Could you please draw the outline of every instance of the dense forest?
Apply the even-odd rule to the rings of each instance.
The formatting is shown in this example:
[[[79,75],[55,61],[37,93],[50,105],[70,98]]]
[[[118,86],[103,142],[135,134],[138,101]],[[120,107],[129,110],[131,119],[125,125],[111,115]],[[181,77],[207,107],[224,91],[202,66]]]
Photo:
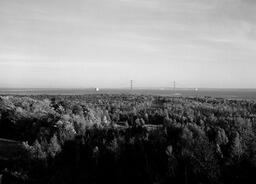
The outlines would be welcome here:
[[[138,183],[142,184],[189,183],[250,183],[255,178],[256,168],[256,102],[248,100],[236,100],[207,97],[167,97],[144,95],[120,94],[116,95],[94,94],[95,95],[63,96],[38,95],[32,96],[0,96],[0,138],[6,140],[12,140],[13,147],[12,152],[16,149],[18,154],[2,156],[5,142],[0,143],[0,178],[3,183],[59,183],[63,184],[74,183]]]

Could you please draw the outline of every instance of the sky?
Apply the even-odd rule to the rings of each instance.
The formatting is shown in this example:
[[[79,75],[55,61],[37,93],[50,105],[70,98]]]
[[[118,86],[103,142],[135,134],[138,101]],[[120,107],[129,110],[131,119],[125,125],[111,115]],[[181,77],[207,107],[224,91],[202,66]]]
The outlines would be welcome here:
[[[0,88],[86,88],[90,87],[113,88],[129,87],[132,78],[135,87],[165,87],[172,86],[174,79],[177,87],[200,88],[256,88],[256,0],[250,0],[71,0],[0,0]]]

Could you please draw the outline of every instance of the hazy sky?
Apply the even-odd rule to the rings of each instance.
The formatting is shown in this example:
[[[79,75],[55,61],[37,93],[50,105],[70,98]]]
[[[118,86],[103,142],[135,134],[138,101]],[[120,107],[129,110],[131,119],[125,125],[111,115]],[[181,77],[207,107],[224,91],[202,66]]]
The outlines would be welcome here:
[[[127,87],[131,78],[135,81],[135,86],[150,86],[154,87],[171,85],[174,79],[177,83],[177,87],[185,87],[256,88],[256,0],[0,0],[0,87]]]

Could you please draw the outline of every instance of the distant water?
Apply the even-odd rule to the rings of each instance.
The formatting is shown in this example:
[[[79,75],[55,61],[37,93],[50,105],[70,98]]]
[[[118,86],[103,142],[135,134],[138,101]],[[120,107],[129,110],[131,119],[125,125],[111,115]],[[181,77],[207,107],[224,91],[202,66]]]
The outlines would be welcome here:
[[[126,89],[101,89],[98,91],[93,90],[95,89],[91,89],[87,88],[89,89],[0,89],[0,94],[5,95],[9,94],[12,95],[45,95],[43,94],[50,95],[74,95],[97,94],[140,94],[149,95],[172,96],[180,96],[189,97],[204,96],[220,98],[237,99],[241,99],[256,100],[256,89],[200,89],[197,91],[189,89],[179,89],[174,91],[172,90],[145,89],[135,89],[131,91],[132,90]]]

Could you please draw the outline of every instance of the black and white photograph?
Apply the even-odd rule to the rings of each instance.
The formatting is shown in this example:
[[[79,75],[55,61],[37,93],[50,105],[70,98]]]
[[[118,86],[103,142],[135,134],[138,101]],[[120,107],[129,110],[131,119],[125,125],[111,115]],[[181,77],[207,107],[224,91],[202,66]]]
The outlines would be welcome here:
[[[254,184],[256,180],[256,0],[0,0],[0,184],[184,184]]]

